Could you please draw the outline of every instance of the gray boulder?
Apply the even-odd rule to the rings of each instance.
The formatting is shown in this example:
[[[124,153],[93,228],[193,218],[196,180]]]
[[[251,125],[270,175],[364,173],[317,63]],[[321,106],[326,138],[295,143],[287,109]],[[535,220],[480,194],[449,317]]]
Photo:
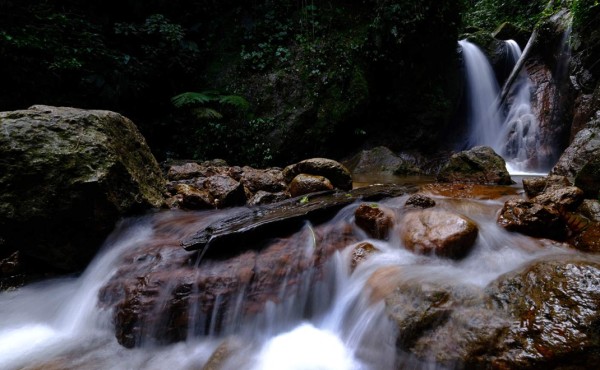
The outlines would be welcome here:
[[[130,120],[114,112],[45,106],[32,106],[27,110],[0,112],[0,256],[5,256],[18,250],[28,258],[43,262],[46,266],[70,271],[81,269],[88,263],[120,217],[155,207],[163,205],[164,180],[159,166],[141,134]]]
[[[482,184],[489,184],[508,185],[513,183],[507,170],[504,159],[496,153],[490,147],[480,146],[476,146],[469,150],[460,152],[452,155],[447,163],[441,170],[438,175],[437,180],[441,182],[458,182]]]

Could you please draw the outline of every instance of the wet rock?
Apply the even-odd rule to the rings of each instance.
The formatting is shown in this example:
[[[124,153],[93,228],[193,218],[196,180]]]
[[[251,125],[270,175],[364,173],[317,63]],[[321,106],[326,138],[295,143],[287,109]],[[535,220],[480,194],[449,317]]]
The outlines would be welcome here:
[[[281,192],[273,193],[261,190],[258,190],[248,201],[248,205],[252,206],[259,205],[269,204],[279,202],[287,199],[291,196],[286,192]]]
[[[508,185],[513,183],[507,170],[504,159],[494,152],[490,147],[478,146],[469,150],[457,153],[451,156],[449,160],[437,176],[437,180],[441,182],[459,182],[481,184],[489,184]]]
[[[274,193],[283,192],[286,188],[286,183],[285,183],[282,171],[277,169],[263,169],[265,170],[254,169],[250,167],[243,167],[240,181],[244,187],[250,191],[253,194],[259,191],[264,191]]]
[[[495,368],[533,369],[550,368],[582,368],[591,369],[600,367],[600,347],[598,323],[600,322],[600,263],[583,260],[566,260],[560,259],[537,262],[517,271],[502,276],[489,286],[486,290],[495,307],[508,314],[512,322],[502,339],[497,345],[488,347],[484,363]]]
[[[577,249],[585,252],[596,253],[600,253],[600,222],[590,222],[584,225],[586,226],[572,238],[571,242],[573,246]]]
[[[395,215],[390,209],[383,207],[375,203],[371,204],[362,203],[355,211],[355,223],[370,236],[377,239],[386,239],[390,230],[394,225]]]
[[[301,174],[297,174],[290,183],[288,190],[291,196],[295,197],[307,194],[312,193],[329,190],[333,190],[334,187],[330,181],[326,178],[322,176],[315,175]]]
[[[530,236],[548,238],[560,240],[566,236],[566,226],[557,209],[522,199],[512,199],[507,201],[501,210],[497,221],[500,226],[508,230],[522,233]]]
[[[406,248],[420,254],[431,254],[451,258],[460,258],[465,256],[471,249],[478,235],[478,229],[476,224],[471,220],[465,216],[441,210],[426,209],[407,213],[402,220],[402,226],[401,237]]]
[[[570,187],[556,188],[552,188],[537,196],[531,199],[532,202],[546,206],[550,206],[556,209],[560,212],[575,210],[582,203],[584,194],[582,190],[577,187],[569,186]]]
[[[256,242],[239,241],[238,252],[223,254],[213,257],[207,254],[198,262],[198,252],[187,252],[179,246],[179,239],[187,237],[199,227],[205,227],[209,216],[205,213],[178,213],[158,216],[155,222],[153,242],[134,246],[122,260],[117,262],[117,271],[99,292],[100,306],[112,310],[117,340],[125,347],[172,342],[184,340],[190,335],[200,336],[219,333],[225,328],[231,329],[236,324],[263,311],[267,303],[276,304],[289,296],[300,294],[300,290],[318,282],[322,275],[322,268],[334,252],[356,242],[351,225],[344,222],[316,226],[310,231],[306,228],[290,237]],[[312,241],[310,253],[306,251],[307,241]]]
[[[592,159],[585,164],[577,174],[574,181],[575,185],[583,190],[586,198],[593,199],[600,199],[600,156]]]
[[[19,251],[15,251],[10,255],[6,258],[0,259],[0,278],[9,277],[18,274],[23,268],[21,259]]]
[[[283,174],[287,182],[291,182],[298,174],[305,174],[322,176],[328,179],[333,185],[333,186],[342,190],[348,190],[352,189],[352,178],[348,169],[338,162],[330,159],[320,158],[314,158],[310,159],[307,159],[292,165],[288,166],[283,170]]]
[[[598,197],[597,185],[598,181],[598,163],[600,163],[600,119],[597,119],[589,124],[586,128],[578,132],[573,141],[563,153],[558,161],[551,171],[551,174],[561,175],[577,179],[579,175],[579,181],[575,181],[577,187],[579,182],[584,188],[586,197],[594,199]],[[578,174],[585,168],[581,176]]]
[[[0,133],[0,222],[0,238],[5,241],[0,248],[0,256],[19,250],[23,255],[33,260],[44,261],[43,266],[71,271],[79,270],[86,266],[118,220],[123,216],[163,205],[164,180],[159,166],[139,131],[129,119],[111,111],[85,110],[64,107],[34,106],[26,110],[0,113],[1,128]]]
[[[225,175],[215,175],[208,178],[204,182],[204,187],[210,194],[214,198],[214,202],[217,208],[222,208],[242,205],[246,203],[246,198],[242,184],[230,177]]]
[[[560,188],[567,187],[572,185],[568,178],[564,176],[552,175],[548,175],[550,176],[543,177],[523,178],[522,182],[524,190],[528,197],[532,198],[552,188]]]
[[[209,192],[205,190],[201,190],[191,185],[183,184],[177,184],[175,187],[177,194],[181,196],[178,200],[180,204],[183,208],[192,210],[203,209],[210,209],[215,208],[213,196]]]
[[[351,271],[355,270],[357,266],[367,259],[372,255],[379,252],[379,249],[374,246],[370,243],[366,242],[362,242],[355,246],[352,252],[351,266]]]
[[[431,198],[421,194],[414,194],[409,197],[405,203],[406,208],[407,207],[422,208],[422,209],[434,207],[436,205],[435,201]]]
[[[173,181],[185,180],[190,179],[204,175],[204,167],[194,162],[189,162],[182,164],[178,165],[174,165],[169,168],[167,174],[167,179]]]
[[[582,203],[578,209],[579,213],[593,221],[600,222],[600,202],[597,200],[585,199]]]
[[[401,175],[415,175],[422,174],[423,171],[418,168],[415,164],[398,156],[386,147],[381,146],[368,150],[364,150],[357,154],[345,163],[349,170],[354,174],[377,173],[387,173]]]
[[[519,45],[521,49],[524,49],[530,36],[530,32],[517,26],[513,24],[508,22],[504,22],[493,31],[492,34],[493,37],[499,40],[515,40]]]

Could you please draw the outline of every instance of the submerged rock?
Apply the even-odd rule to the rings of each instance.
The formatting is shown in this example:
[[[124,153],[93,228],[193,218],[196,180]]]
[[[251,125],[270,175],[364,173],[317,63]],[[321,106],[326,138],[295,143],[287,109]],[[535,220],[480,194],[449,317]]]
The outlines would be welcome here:
[[[401,238],[407,248],[417,253],[424,254],[432,254],[452,258],[460,258],[465,256],[473,246],[478,234],[478,229],[476,224],[471,220],[465,216],[442,210],[438,210],[426,209],[407,213],[402,220],[402,225]]]
[[[351,267],[350,265],[351,271],[354,271],[358,265],[359,265],[367,259],[372,255],[380,251],[379,249],[370,243],[366,242],[362,242],[355,246],[352,252]]]
[[[414,194],[409,197],[405,203],[406,208],[407,207],[422,208],[422,209],[434,207],[436,205],[435,201],[431,198],[421,194]]]
[[[0,256],[19,250],[28,257],[43,261],[47,266],[72,271],[85,267],[120,217],[152,207],[160,207],[163,203],[164,180],[160,168],[141,134],[130,120],[114,112],[60,107],[34,106],[26,110],[0,113],[0,233],[0,237],[4,242],[0,247]]]
[[[386,239],[394,224],[395,218],[393,211],[377,204],[366,204],[362,203],[355,211],[355,223],[370,236],[379,239]]]
[[[459,182],[481,184],[487,184],[508,185],[513,183],[511,178],[507,170],[504,159],[494,152],[491,148],[483,146],[478,146],[468,150],[454,154],[438,174],[437,180],[441,182]]]

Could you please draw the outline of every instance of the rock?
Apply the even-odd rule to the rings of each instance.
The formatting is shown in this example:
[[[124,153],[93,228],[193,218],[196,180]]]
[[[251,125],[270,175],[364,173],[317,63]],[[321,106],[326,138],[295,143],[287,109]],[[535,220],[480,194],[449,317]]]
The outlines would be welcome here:
[[[164,181],[160,168],[141,134],[130,120],[114,112],[60,107],[34,106],[26,110],[0,113],[0,204],[0,238],[5,240],[0,251],[0,256],[19,250],[24,256],[43,261],[46,266],[71,271],[79,270],[86,266],[119,218],[152,207],[160,207],[163,203]]]
[[[401,175],[416,175],[424,173],[420,169],[411,162],[404,159],[396,155],[388,147],[380,146],[369,150],[364,150],[354,156],[344,164],[353,174],[382,173],[387,173]]]
[[[445,257],[454,258],[460,258],[468,254],[476,239],[478,234],[478,229],[476,224],[471,220],[464,216],[446,211],[442,210],[437,210],[428,209],[424,210],[412,211],[406,214],[402,221],[402,226],[401,237],[406,248],[420,254],[432,254]]]
[[[586,197],[597,199],[598,193],[593,185],[588,189],[588,179],[592,182],[597,180],[596,165],[600,159],[600,119],[596,119],[584,129],[578,132],[573,141],[563,153],[558,161],[551,171],[551,174],[560,175],[576,179],[584,167],[588,166],[579,181],[586,189]]]
[[[183,208],[192,210],[199,209],[210,209],[215,208],[214,202],[213,198],[209,192],[205,190],[201,190],[191,185],[183,184],[179,184],[174,187],[176,191],[181,197],[180,203]]]
[[[225,175],[215,175],[207,178],[203,183],[204,187],[210,194],[214,198],[214,202],[217,208],[222,208],[243,205],[246,203],[246,198],[242,184],[230,177]]]
[[[513,24],[508,22],[504,22],[493,31],[492,34],[493,37],[499,40],[515,40],[519,45],[521,49],[524,49],[530,36],[530,32],[519,27]]]
[[[578,209],[578,211],[584,216],[595,222],[600,222],[600,202],[597,200],[585,199],[582,203]]]
[[[482,184],[489,184],[508,185],[513,183],[506,168],[504,159],[494,152],[490,147],[478,146],[466,151],[457,153],[451,156],[449,160],[437,176],[437,180],[441,182],[460,182]]]
[[[351,226],[343,221],[306,228],[290,237],[258,241],[238,240],[237,252],[213,256],[206,254],[198,262],[198,252],[188,252],[179,246],[179,239],[189,237],[197,227],[205,227],[212,216],[206,213],[179,213],[157,214],[153,220],[155,234],[149,239],[131,247],[126,255],[116,263],[117,271],[101,289],[98,296],[100,306],[112,312],[118,342],[126,347],[183,341],[190,336],[217,335],[224,330],[231,330],[246,318],[254,316],[263,311],[266,305],[276,304],[289,297],[299,295],[306,289],[310,289],[323,275],[323,267],[333,253],[357,242]],[[310,253],[306,251],[307,241],[312,241]]]
[[[377,239],[386,239],[391,228],[393,228],[395,217],[394,213],[389,209],[376,204],[367,204],[363,203],[355,210],[355,223],[370,236]]]
[[[355,246],[352,252],[351,267],[350,265],[351,271],[355,270],[357,266],[367,259],[372,255],[380,251],[374,246],[370,243],[366,242],[362,242]]]
[[[472,199],[483,199],[481,200],[497,199],[508,196],[514,196],[519,195],[518,188],[508,186],[471,184],[459,183],[433,183],[425,185],[420,190],[425,194],[455,198]]]
[[[522,182],[524,190],[528,197],[532,198],[542,193],[551,188],[556,188],[567,187],[572,185],[568,178],[564,176],[550,175],[545,177],[541,177],[523,178]]]
[[[574,185],[582,189],[584,193],[586,198],[591,199],[600,199],[600,156],[593,158],[584,165],[577,174],[574,181]]]
[[[500,226],[510,231],[514,231],[535,237],[549,238],[559,240],[565,237],[566,233],[566,226],[559,213],[555,208],[546,206],[521,199],[511,199],[506,202],[501,210],[497,221]]]
[[[405,203],[405,207],[422,208],[422,209],[434,207],[436,204],[434,200],[429,197],[425,196],[421,194],[414,194],[409,197]]]
[[[334,187],[330,181],[326,178],[322,176],[315,175],[301,174],[297,174],[290,183],[288,190],[291,196],[295,197],[307,194],[334,189]]]
[[[185,180],[190,179],[201,176],[203,176],[205,168],[197,163],[193,162],[189,162],[179,165],[174,165],[169,168],[167,174],[167,179],[173,181]]]
[[[240,181],[244,187],[250,191],[253,194],[259,191],[264,191],[272,193],[282,192],[282,191],[286,190],[286,184],[281,170],[275,169],[270,169],[260,170],[249,167],[243,167]]]
[[[289,198],[289,193],[285,192],[281,192],[273,193],[261,190],[258,190],[248,201],[248,205],[252,206],[268,204],[279,202],[285,200]]]
[[[352,178],[348,169],[338,162],[330,159],[320,158],[315,158],[311,159],[307,159],[292,165],[288,166],[283,170],[283,174],[287,182],[291,182],[299,173],[322,176],[330,180],[334,187],[344,190],[348,190],[352,189]]]
[[[583,191],[577,187],[569,186],[570,187],[558,188],[552,188],[537,196],[531,199],[532,202],[546,206],[550,206],[561,212],[575,210],[583,202]]]
[[[560,257],[554,260],[536,262],[518,271],[512,272],[500,277],[485,290],[496,308],[508,314],[512,322],[499,344],[487,348],[486,363],[494,368],[531,369],[585,368],[592,369],[600,367],[600,347],[598,325],[600,321],[600,264],[597,262],[573,259],[569,260]]]
[[[600,222],[592,222],[585,225],[585,228],[572,239],[572,245],[577,249],[586,252],[596,253],[600,253]]]
[[[3,278],[12,276],[20,273],[23,268],[21,259],[19,255],[19,251],[16,251],[6,258],[0,260],[0,279]]]

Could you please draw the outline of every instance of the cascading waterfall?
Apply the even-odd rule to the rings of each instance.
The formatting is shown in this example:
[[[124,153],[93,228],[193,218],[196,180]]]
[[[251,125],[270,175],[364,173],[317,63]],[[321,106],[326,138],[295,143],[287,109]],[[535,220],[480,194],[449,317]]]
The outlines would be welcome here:
[[[171,217],[170,232],[177,233],[193,215],[159,214],[124,223],[107,242],[103,251],[81,277],[51,281],[0,294],[0,368],[6,370],[38,368],[101,369],[165,369],[176,370],[201,369],[225,343],[230,353],[219,363],[220,369],[251,369],[255,370],[316,369],[332,370],[442,369],[435,363],[422,362],[398,353],[396,346],[397,329],[388,317],[382,300],[373,296],[379,284],[386,284],[387,279],[375,278],[379,271],[396,270],[395,279],[416,284],[453,284],[484,288],[490,281],[521,264],[546,255],[566,252],[559,248],[542,247],[538,240],[503,230],[496,223],[496,214],[504,199],[494,201],[468,200],[457,201],[437,196],[438,207],[467,215],[479,225],[480,232],[474,250],[462,261],[452,261],[434,256],[417,255],[406,249],[398,236],[387,241],[368,239],[362,230],[354,227],[354,234],[377,247],[380,253],[371,256],[352,270],[350,266],[353,244],[333,254],[318,277],[309,269],[301,275],[297,286],[290,292],[282,292],[289,286],[282,282],[279,303],[269,302],[261,314],[251,317],[238,317],[232,325],[218,333],[199,334],[191,331],[185,341],[169,345],[145,344],[133,349],[126,349],[117,343],[108,311],[97,307],[99,288],[119,271],[116,266],[139,249],[154,242],[157,237],[152,225],[162,218]],[[310,224],[292,236],[301,252],[298,258],[307,258],[313,254],[315,239]],[[402,219],[407,196],[387,200],[383,204],[396,212],[397,219]],[[340,222],[351,223],[357,204],[344,208],[330,223]],[[206,213],[200,213],[194,227],[204,227],[220,213],[207,218]],[[241,288],[239,299],[248,299]]]
[[[523,69],[512,87],[512,96],[509,102],[509,107],[506,116],[502,125],[502,131],[499,136],[501,140],[495,148],[507,161],[507,168],[511,174],[524,173],[539,170],[529,162],[538,151],[539,143],[539,124],[537,119],[533,113],[531,107],[531,83],[526,72]],[[522,52],[518,44],[513,40],[505,41],[508,51],[508,55],[513,65],[515,65],[521,56]]]
[[[478,145],[485,145],[494,147],[498,139],[498,135],[501,129],[501,121],[498,115],[497,101],[497,97],[499,93],[499,87],[495,77],[494,72],[485,54],[474,44],[466,40],[462,40],[458,42],[462,49],[467,85],[466,95],[468,104],[467,111],[467,125],[469,132],[467,140],[467,146],[472,147]]]
[[[539,133],[537,120],[531,109],[531,84],[526,72],[522,71],[513,86],[507,113],[503,114],[498,104],[498,97],[500,92],[492,66],[483,52],[475,45],[465,40],[458,41],[462,47],[467,83],[468,112],[467,121],[469,129],[468,146],[483,145],[490,146],[506,160],[509,172],[514,174],[538,170],[529,161],[535,155],[539,141]],[[521,55],[521,49],[513,39],[506,42],[507,55],[514,66]]]

